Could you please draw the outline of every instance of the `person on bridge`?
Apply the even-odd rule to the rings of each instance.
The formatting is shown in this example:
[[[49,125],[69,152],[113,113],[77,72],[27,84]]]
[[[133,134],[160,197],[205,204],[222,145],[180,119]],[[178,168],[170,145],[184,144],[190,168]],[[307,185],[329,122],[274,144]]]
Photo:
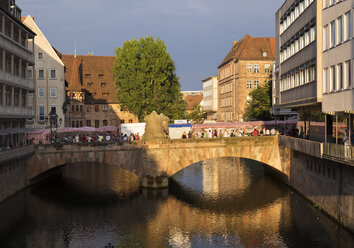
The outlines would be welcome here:
[[[251,136],[258,136],[258,130],[256,129],[254,129],[251,134],[253,135]]]

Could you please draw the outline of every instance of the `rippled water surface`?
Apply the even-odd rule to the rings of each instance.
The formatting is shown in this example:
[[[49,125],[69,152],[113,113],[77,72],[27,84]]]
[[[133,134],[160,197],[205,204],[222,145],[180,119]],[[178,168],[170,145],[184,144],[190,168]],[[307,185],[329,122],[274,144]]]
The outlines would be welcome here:
[[[33,248],[44,247],[175,247],[354,247],[354,235],[345,230],[314,208],[300,196],[282,184],[264,174],[263,166],[253,161],[230,158],[224,158],[201,162],[190,166],[174,176],[169,189],[160,191],[139,190],[137,177],[123,170],[113,168],[109,166],[93,164],[75,164],[64,167],[61,176],[26,190],[0,205],[0,247],[29,247]]]

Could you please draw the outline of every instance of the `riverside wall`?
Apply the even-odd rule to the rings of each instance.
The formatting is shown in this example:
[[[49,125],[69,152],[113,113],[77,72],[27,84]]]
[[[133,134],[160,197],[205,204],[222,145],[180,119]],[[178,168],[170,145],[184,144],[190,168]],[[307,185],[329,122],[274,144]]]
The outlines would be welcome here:
[[[326,213],[354,233],[354,167],[349,165],[315,157],[298,151],[291,151],[291,157],[289,185],[313,203],[315,207]]]

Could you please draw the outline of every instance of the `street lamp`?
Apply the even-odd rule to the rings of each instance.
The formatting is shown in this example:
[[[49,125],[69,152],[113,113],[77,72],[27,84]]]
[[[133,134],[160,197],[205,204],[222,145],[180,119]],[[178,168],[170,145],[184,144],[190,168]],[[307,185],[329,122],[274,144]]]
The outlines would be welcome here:
[[[50,128],[50,140],[52,144],[53,142],[53,138],[54,128],[56,133],[58,127],[61,126],[62,120],[62,118],[59,119],[59,124],[58,121],[58,115],[54,112],[56,111],[51,110],[51,112],[49,114],[49,119],[47,115],[45,118],[46,125],[47,124],[49,120]]]

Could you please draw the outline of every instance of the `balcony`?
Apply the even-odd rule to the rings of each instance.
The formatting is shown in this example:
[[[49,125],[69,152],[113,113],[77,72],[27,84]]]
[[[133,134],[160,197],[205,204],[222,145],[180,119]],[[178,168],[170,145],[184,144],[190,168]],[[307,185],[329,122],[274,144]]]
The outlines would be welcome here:
[[[2,33],[0,33],[0,43],[5,50],[9,51],[13,54],[31,63],[32,65],[34,62],[34,55],[31,51],[19,44],[14,41],[13,41]]]
[[[280,103],[281,108],[285,108],[292,107],[299,105],[307,104],[312,103],[316,103],[317,101],[317,83],[318,82],[314,81],[309,83],[281,92],[281,105]]]
[[[9,73],[8,73],[1,71],[0,76],[0,81],[5,82],[12,85],[18,86],[18,87],[30,90],[33,90],[34,85],[33,80],[29,79],[26,79],[18,76],[12,75]]]
[[[9,118],[18,118],[18,117],[22,118],[26,118],[33,115],[33,111],[27,108],[18,107],[8,106],[2,106],[1,104],[0,109],[0,116],[5,116]]]

